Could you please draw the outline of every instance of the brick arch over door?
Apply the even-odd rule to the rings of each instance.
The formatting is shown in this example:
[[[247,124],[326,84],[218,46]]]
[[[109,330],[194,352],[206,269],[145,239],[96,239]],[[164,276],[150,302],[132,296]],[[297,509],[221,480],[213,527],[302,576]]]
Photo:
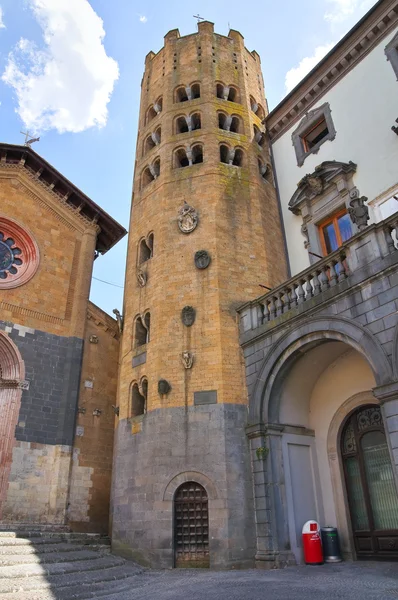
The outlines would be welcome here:
[[[291,329],[274,344],[264,360],[258,374],[257,380],[250,403],[249,412],[249,422],[253,424],[264,422],[277,422],[277,416],[279,412],[278,395],[273,393],[274,384],[278,375],[288,366],[300,349],[307,345],[333,340],[344,342],[359,352],[367,360],[371,367],[378,386],[384,385],[393,381],[393,373],[390,362],[376,338],[362,326],[351,320],[339,317],[329,316],[327,318],[321,317],[308,318],[305,323],[295,328]]]
[[[0,331],[0,520],[2,517],[2,511],[8,488],[9,478],[12,460],[12,453],[15,441],[15,430],[18,419],[21,401],[22,390],[16,388],[16,382],[24,379],[25,373],[24,363],[17,347],[7,335]]]

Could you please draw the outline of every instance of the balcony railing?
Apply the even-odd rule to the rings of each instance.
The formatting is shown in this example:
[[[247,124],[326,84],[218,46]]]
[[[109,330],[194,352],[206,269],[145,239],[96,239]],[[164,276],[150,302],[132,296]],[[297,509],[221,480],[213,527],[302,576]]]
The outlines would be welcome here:
[[[371,225],[351,238],[340,248],[259,298],[242,306],[237,310],[240,316],[242,333],[271,322],[288,313],[295,314],[318,302],[313,299],[319,296],[319,301],[335,295],[331,290],[336,287],[336,293],[344,291],[345,286],[338,285],[347,280],[346,286],[350,286],[353,276],[357,276],[358,281],[352,283],[358,283],[363,270],[363,279],[371,274],[369,268],[362,269],[378,259],[398,252],[398,213],[396,213],[380,223]]]

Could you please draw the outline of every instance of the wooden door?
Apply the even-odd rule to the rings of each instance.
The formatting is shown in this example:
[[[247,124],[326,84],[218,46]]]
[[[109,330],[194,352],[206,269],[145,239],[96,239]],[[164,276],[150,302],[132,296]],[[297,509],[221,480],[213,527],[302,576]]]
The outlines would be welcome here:
[[[209,568],[209,545],[208,522],[208,497],[205,489],[200,484],[193,482],[186,482],[177,489],[174,500],[174,525],[175,567],[192,568]]]

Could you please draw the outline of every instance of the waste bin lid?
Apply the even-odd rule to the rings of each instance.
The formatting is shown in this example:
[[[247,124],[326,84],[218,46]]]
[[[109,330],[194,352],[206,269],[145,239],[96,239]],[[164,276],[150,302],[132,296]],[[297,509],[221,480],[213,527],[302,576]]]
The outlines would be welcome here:
[[[314,520],[308,520],[304,525],[302,531],[303,534],[310,533],[319,532],[320,528],[319,523]]]
[[[323,532],[337,532],[337,528],[335,527],[329,526],[325,526],[327,527],[322,527],[321,530]]]

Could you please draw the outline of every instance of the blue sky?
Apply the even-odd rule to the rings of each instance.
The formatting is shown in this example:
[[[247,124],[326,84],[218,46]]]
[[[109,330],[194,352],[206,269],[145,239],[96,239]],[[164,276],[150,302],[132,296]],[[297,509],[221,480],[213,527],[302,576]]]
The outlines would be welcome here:
[[[371,0],[287,0],[283,3],[270,0],[254,3],[231,0],[204,0],[194,3],[158,0],[33,0],[0,0],[0,140],[9,143],[23,143],[22,129],[28,127],[42,137],[34,149],[123,225],[128,228],[141,80],[145,55],[151,50],[158,51],[168,30],[178,27],[182,36],[197,30],[194,13],[214,22],[216,33],[227,35],[229,27],[240,30],[249,49],[255,49],[261,56],[267,97],[271,109],[375,3]],[[94,277],[123,287],[127,237],[95,264]],[[123,289],[93,279],[91,299],[110,314],[115,306],[121,310]]]

